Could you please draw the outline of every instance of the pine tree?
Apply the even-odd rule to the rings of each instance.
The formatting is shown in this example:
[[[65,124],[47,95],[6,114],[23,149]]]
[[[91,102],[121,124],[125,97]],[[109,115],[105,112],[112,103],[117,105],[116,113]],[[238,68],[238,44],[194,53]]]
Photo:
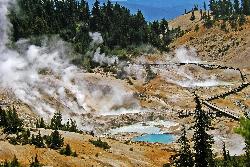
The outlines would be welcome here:
[[[34,134],[32,134],[31,137],[30,144],[36,145],[36,139]]]
[[[210,13],[208,10],[208,14],[204,16],[204,26],[207,28],[211,28],[213,25],[214,22],[211,18]]]
[[[65,150],[65,155],[66,155],[70,156],[72,153],[72,152],[71,148],[69,144],[67,144]]]
[[[70,127],[69,119],[64,126],[64,129],[62,130],[69,131]]]
[[[231,158],[227,150],[226,149],[225,142],[223,142],[223,150],[222,148],[223,152],[223,165],[224,167],[228,167],[231,166],[230,162]]]
[[[226,13],[229,18],[231,17],[229,16],[232,16],[234,8],[233,7],[232,1],[226,1],[227,6],[226,4],[227,8],[226,7],[227,11]]]
[[[40,163],[38,159],[37,153],[35,157],[33,160],[30,165],[30,167],[41,167],[44,165],[40,164]]]
[[[9,166],[12,167],[20,167],[21,166],[19,162],[18,161],[17,157],[15,155],[12,161],[11,161]]]
[[[36,124],[36,128],[46,128],[46,125],[43,118],[39,119],[41,120],[37,120]]]
[[[71,118],[70,120],[70,124],[69,131],[72,132],[77,132],[78,131],[76,123],[76,121],[73,121]]]
[[[46,125],[43,119],[44,118],[41,118],[40,123],[40,128],[46,128]]]
[[[5,127],[7,124],[6,116],[6,112],[0,107],[0,127]]]
[[[152,45],[158,48],[161,46],[160,33],[161,33],[159,25],[159,22],[158,21],[154,21],[150,24],[150,28],[149,41]]]
[[[85,22],[85,23],[89,23],[90,16],[89,5],[88,7],[88,2],[84,1],[86,0],[81,0],[80,5],[80,11],[79,20]]]
[[[6,125],[4,127],[4,132],[7,133],[11,134],[19,132],[23,129],[22,125],[23,126],[22,120],[18,117],[16,109],[13,106],[12,110],[10,107],[6,113],[5,120],[6,118],[6,123],[5,123]]]
[[[98,0],[96,0],[93,6],[92,10],[91,14],[92,12],[92,16],[90,20],[90,27],[91,31],[100,31],[102,27],[101,26],[101,20],[102,22],[101,18],[100,3]]]
[[[190,19],[192,22],[193,20],[194,22],[195,18],[194,10],[192,10],[192,13]]]
[[[227,8],[226,10],[227,6],[225,0],[219,0],[218,3],[218,14],[220,19],[225,20],[226,20],[227,16],[226,18],[227,15],[226,14]]]
[[[73,157],[77,157],[78,156],[75,150],[72,154]]]
[[[159,23],[158,21],[153,21],[151,25],[151,31],[158,35],[160,35],[160,31],[161,33]]]
[[[196,108],[195,109],[195,114],[194,119],[195,117],[194,133],[193,140],[194,140],[195,160],[194,159],[195,165],[197,167],[211,167],[215,166],[213,158],[213,154],[211,149],[213,142],[212,136],[207,133],[207,129],[208,131],[210,128],[210,120],[208,116],[202,109],[201,103],[197,95],[195,95]]]
[[[198,4],[194,4],[194,6],[193,10],[196,11],[198,10]]]
[[[250,15],[250,1],[248,0],[242,0],[242,6],[243,14],[248,15]]]
[[[177,142],[181,145],[180,151],[175,155],[174,161],[174,165],[177,167],[193,167],[194,165],[193,157],[192,153],[190,149],[189,141],[188,141],[185,127],[183,125],[182,134],[180,138],[179,138]]]
[[[142,44],[151,44],[159,49],[166,48],[168,43],[174,38],[181,34],[178,28],[176,29],[169,30],[163,39],[161,38],[159,25],[156,32],[151,30],[153,24],[147,24],[143,15],[140,10],[135,14],[131,14],[127,8],[123,7],[117,3],[114,5],[108,0],[105,4],[101,6],[98,0],[95,1],[91,12],[89,11],[89,7],[86,0],[43,0],[45,1],[38,0],[34,1],[30,0],[17,0],[19,14],[16,13],[17,10],[14,8],[10,10],[9,18],[13,26],[13,30],[11,40],[16,41],[21,38],[28,38],[43,35],[59,34],[60,38],[73,44],[74,51],[83,55],[88,51],[91,40],[89,36],[89,31],[97,31],[101,33],[104,40],[102,48],[107,53],[114,48],[130,50],[131,45],[136,47]],[[86,65],[90,68],[95,65],[88,56],[83,56],[80,58],[74,59],[72,62],[78,65]],[[194,9],[198,9],[197,4]]]
[[[201,8],[200,11],[200,20],[202,20],[204,16],[203,17],[203,12]]]
[[[42,18],[38,16],[36,18],[35,16],[34,23],[34,24],[32,28],[33,32],[32,35],[37,36],[44,34],[46,34],[48,30],[48,25],[47,25],[48,23]]]
[[[209,8],[210,8],[211,13],[216,21],[219,17],[220,15],[221,10],[220,12],[220,9],[219,4],[222,4],[220,3],[221,1],[210,0]]]
[[[26,133],[29,138],[31,134],[30,129],[27,129]]]
[[[41,134],[39,130],[38,134],[35,139],[36,143],[36,146],[39,148],[44,148],[45,146],[43,139],[43,136],[42,138]]]
[[[108,18],[112,18],[113,16],[113,6],[110,0],[108,0],[107,2],[106,11],[105,9],[105,14]]]
[[[167,31],[169,31],[169,27],[168,22],[165,18],[161,20],[163,21],[160,22],[160,27],[161,33],[164,37],[165,36]]]
[[[210,11],[214,12],[215,8],[215,2],[216,4],[215,0],[209,0],[209,6],[208,4]]]
[[[246,21],[245,15],[241,13],[238,20],[239,26],[242,26]]]
[[[50,128],[54,130],[61,130],[63,126],[62,123],[62,115],[59,111],[58,113],[55,113],[52,118],[51,121]]]
[[[49,148],[56,149],[58,149],[63,146],[64,142],[64,138],[62,137],[61,137],[60,133],[56,130],[52,132],[51,135],[46,138],[46,142]]]
[[[146,82],[148,82],[156,77],[156,75],[153,71],[149,65],[146,66],[146,71],[147,75],[146,78]]]
[[[30,136],[30,131],[28,128],[27,131],[23,130],[21,137],[20,135],[21,139],[21,142],[23,145],[31,143],[30,142],[29,138]]]
[[[239,0],[234,0],[234,11],[236,14],[240,14],[241,13],[240,4]]]
[[[69,144],[68,143],[64,149],[63,147],[60,151],[60,154],[64,155],[69,156],[77,157],[77,153],[72,151],[72,150]]]
[[[102,31],[107,32],[109,32],[111,28],[113,17],[114,13],[113,15],[113,7],[112,3],[108,0],[107,2],[107,6],[106,4],[103,5],[102,10],[102,23],[103,27]]]

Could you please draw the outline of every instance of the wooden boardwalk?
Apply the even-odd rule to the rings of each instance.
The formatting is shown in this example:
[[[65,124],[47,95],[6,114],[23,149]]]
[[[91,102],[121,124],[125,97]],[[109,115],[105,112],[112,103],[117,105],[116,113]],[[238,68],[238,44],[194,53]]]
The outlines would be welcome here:
[[[218,112],[228,117],[238,120],[240,119],[240,116],[236,114],[235,113],[221,108],[209,102],[210,101],[221,98],[224,98],[232,94],[239,92],[250,85],[250,82],[248,82],[247,77],[239,68],[230,67],[221,65],[200,63],[170,63],[158,64],[154,63],[152,64],[138,64],[145,67],[147,67],[152,66],[158,68],[165,68],[169,66],[175,66],[194,65],[198,66],[207,70],[218,69],[228,69],[232,70],[239,71],[242,82],[238,87],[232,89],[217,95],[212,96],[202,100],[202,103],[211,109],[216,112]],[[184,117],[189,116],[194,114],[194,112],[185,110],[183,110],[178,112],[179,116],[180,117]]]
[[[226,111],[225,109],[222,109],[217,106],[213,104],[208,102],[209,101],[202,101],[203,104],[207,106],[213,110],[214,110],[218,112],[222,113],[222,114],[232,118],[236,120],[239,120],[240,118],[240,116],[230,111]]]
[[[243,83],[237,87],[233,89],[226,92],[224,92],[220,94],[209,97],[204,100],[209,101],[214,100],[219,98],[223,98],[232,94],[234,94],[238,92],[239,92],[245,88],[250,85],[250,83],[249,82]]]

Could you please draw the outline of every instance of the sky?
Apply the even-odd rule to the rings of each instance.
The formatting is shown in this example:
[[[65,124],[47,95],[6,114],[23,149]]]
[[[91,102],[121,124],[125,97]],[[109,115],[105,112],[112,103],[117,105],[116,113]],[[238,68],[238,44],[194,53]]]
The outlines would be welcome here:
[[[185,9],[190,10],[194,7],[194,4],[198,4],[200,8],[204,6],[203,5],[204,1],[205,1],[207,5],[209,0],[111,0],[114,3],[118,3],[128,8],[133,13],[135,13],[138,9],[142,11],[147,21],[159,20],[163,18],[168,19],[166,20],[172,19],[180,15],[184,14]],[[92,5],[95,0],[88,0],[90,6]],[[100,0],[101,3],[108,1],[106,0]]]

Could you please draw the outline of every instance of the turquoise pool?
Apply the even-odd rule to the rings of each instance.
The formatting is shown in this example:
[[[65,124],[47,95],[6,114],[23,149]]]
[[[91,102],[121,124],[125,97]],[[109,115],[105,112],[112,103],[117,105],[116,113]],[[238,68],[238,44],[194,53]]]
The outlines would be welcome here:
[[[175,136],[171,134],[145,134],[147,135],[138,136],[133,138],[132,141],[148,142],[151,143],[160,143],[167,144],[171,143],[175,140]]]

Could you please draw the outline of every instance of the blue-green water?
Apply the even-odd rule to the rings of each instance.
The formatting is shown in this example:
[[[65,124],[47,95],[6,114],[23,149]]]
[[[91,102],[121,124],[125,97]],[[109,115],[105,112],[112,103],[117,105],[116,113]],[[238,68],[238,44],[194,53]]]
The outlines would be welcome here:
[[[132,141],[148,142],[149,143],[160,143],[167,144],[172,143],[175,139],[174,135],[170,134],[148,134],[140,136],[139,136],[132,139]]]

